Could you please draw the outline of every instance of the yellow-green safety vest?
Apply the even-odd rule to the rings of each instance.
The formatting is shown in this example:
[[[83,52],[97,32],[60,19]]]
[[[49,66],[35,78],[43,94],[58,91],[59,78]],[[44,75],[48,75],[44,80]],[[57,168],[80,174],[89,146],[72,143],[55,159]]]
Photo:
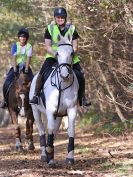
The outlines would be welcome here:
[[[18,64],[25,62],[27,58],[27,53],[30,48],[31,48],[31,44],[29,43],[26,44],[26,49],[24,54],[21,53],[21,49],[20,42],[16,42],[17,49],[16,62]]]
[[[51,24],[49,25],[48,26],[48,30],[51,36],[52,44],[52,49],[55,51],[57,51],[58,47],[58,41],[59,43],[58,38],[58,37],[60,34],[60,32],[58,26],[55,24]],[[68,34],[72,36],[74,32],[75,28],[75,26],[70,24],[68,29],[65,34],[66,37]],[[74,55],[73,62],[74,60],[74,64],[75,64],[80,61],[79,57],[76,55]],[[51,54],[47,53],[45,57],[46,59],[51,57],[54,58],[56,58]]]

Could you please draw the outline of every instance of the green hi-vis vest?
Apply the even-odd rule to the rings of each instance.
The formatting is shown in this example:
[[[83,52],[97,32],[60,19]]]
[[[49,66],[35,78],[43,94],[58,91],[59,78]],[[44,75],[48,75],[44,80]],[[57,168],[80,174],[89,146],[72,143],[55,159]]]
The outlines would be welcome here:
[[[16,62],[17,64],[24,63],[26,61],[27,57],[27,53],[31,46],[31,44],[29,43],[26,44],[26,49],[24,54],[21,53],[21,49],[20,42],[18,42],[16,43],[17,49]]]
[[[49,25],[48,26],[48,30],[51,36],[52,44],[52,49],[55,51],[57,51],[58,47],[58,41],[59,43],[58,38],[58,37],[60,34],[60,32],[58,26],[55,24],[51,24]],[[76,27],[70,24],[68,29],[65,34],[66,37],[68,34],[72,36],[74,32],[75,28]],[[74,64],[75,64],[80,61],[78,56],[76,55],[74,55],[73,62],[74,60]],[[56,58],[51,54],[47,53],[45,57],[46,59],[51,57],[54,58]]]

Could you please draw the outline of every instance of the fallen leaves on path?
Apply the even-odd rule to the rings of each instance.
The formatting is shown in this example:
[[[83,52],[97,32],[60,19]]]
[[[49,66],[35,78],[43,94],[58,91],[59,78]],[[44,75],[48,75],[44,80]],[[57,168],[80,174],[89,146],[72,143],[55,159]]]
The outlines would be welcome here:
[[[9,128],[1,128],[0,131],[0,177],[61,177],[119,177],[123,177],[121,176],[130,177],[133,175],[133,157],[132,159],[133,149],[132,134],[130,135],[115,137],[111,136],[107,137],[95,137],[91,134],[82,132],[80,129],[76,130],[75,147],[75,164],[72,166],[66,166],[65,161],[66,156],[67,152],[67,141],[68,143],[67,134],[65,131],[60,131],[55,140],[55,152],[56,168],[54,169],[48,168],[47,164],[40,161],[39,137],[36,131],[34,133],[34,140],[36,148],[34,152],[28,152],[26,149],[27,145],[23,134],[23,143],[25,150],[23,153],[16,152],[14,146],[15,146],[14,133],[13,128],[7,127]]]

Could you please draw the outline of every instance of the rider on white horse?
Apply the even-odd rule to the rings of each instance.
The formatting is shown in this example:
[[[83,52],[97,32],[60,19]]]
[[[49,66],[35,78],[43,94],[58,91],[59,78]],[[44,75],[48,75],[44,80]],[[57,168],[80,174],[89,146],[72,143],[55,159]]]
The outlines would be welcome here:
[[[46,59],[38,75],[38,77],[36,83],[35,92],[33,97],[30,101],[31,104],[39,104],[39,100],[38,98],[40,94],[40,92],[44,83],[48,77],[52,69],[52,67],[57,61],[56,56],[57,58],[58,41],[58,37],[59,35],[66,36],[69,34],[72,38],[73,54],[73,68],[78,80],[80,86],[79,91],[79,104],[82,106],[89,106],[90,104],[85,97],[85,80],[84,75],[79,63],[80,61],[76,53],[77,53],[78,47],[78,40],[79,36],[76,30],[74,25],[71,24],[66,22],[67,20],[67,13],[65,9],[61,7],[59,7],[55,9],[54,13],[55,23],[53,24],[48,25],[48,27],[46,30],[44,38],[45,38],[45,44],[47,52],[46,57]]]

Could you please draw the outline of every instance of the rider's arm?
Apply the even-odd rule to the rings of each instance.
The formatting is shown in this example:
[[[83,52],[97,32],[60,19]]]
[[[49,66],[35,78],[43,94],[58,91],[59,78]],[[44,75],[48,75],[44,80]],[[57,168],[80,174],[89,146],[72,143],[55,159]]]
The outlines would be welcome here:
[[[15,66],[17,66],[16,61],[16,56],[13,55],[13,68],[15,73],[17,71],[17,67]]]
[[[27,57],[27,59],[25,67],[25,72],[28,72],[29,64],[30,66],[31,57]]]
[[[54,55],[56,57],[57,52],[53,51],[52,46],[52,38],[48,30],[48,28],[47,28],[44,35],[44,39],[46,51],[50,54]]]
[[[17,66],[16,68],[17,64],[16,61],[17,47],[16,43],[15,42],[12,46],[11,50],[12,58],[12,63],[14,71],[15,73],[17,70]]]
[[[50,39],[45,39],[45,47],[48,53],[53,55],[56,56],[56,52],[54,51],[53,51],[52,47],[52,43]]]
[[[32,56],[32,46],[31,46],[27,53],[27,58],[25,66],[25,72],[28,72],[28,70]]]
[[[75,54],[78,50],[78,41],[79,35],[76,29],[76,27],[72,37],[72,43],[74,52]]]
[[[74,53],[77,53],[78,49],[78,39],[76,39],[72,41],[72,45],[73,47]]]

